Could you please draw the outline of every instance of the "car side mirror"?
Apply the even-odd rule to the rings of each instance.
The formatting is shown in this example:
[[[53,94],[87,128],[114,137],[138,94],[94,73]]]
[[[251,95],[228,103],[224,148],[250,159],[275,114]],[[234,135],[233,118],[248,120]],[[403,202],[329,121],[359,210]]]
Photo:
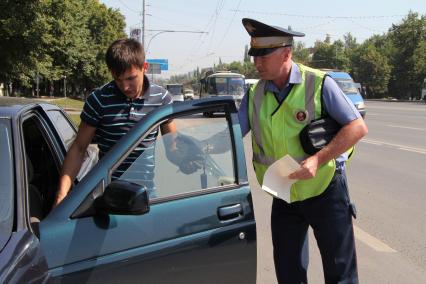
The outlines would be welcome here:
[[[148,194],[146,189],[147,188],[141,185],[121,180],[117,180],[110,183],[106,188],[103,194],[95,200],[95,208],[97,213],[121,215],[142,215],[150,211]]]

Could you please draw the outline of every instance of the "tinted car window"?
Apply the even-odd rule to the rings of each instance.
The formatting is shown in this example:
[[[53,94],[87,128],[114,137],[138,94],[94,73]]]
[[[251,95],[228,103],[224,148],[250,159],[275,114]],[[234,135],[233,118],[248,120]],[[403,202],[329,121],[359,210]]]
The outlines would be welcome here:
[[[0,119],[0,155],[1,159],[0,174],[0,248],[1,250],[4,241],[2,238],[8,236],[12,230],[13,222],[13,194],[14,187],[13,164],[12,155],[11,132],[9,120],[5,119]]]
[[[169,156],[167,151],[172,134],[168,134],[158,137],[154,143],[124,172],[120,179],[129,181],[147,186],[151,198],[163,198],[215,188],[235,183],[232,144],[227,122],[223,116],[212,120],[207,120],[194,116],[185,118],[174,119],[177,128],[176,147],[177,157]],[[149,161],[151,158],[154,162],[153,168]]]
[[[74,129],[70,123],[64,116],[60,111],[48,111],[47,113],[52,122],[54,123],[57,130],[63,142],[66,147],[67,151],[68,150],[75,138],[76,134],[75,130]]]

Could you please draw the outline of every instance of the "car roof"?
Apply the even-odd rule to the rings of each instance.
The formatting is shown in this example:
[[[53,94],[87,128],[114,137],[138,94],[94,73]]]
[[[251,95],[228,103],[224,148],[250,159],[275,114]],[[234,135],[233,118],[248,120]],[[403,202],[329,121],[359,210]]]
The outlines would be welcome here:
[[[340,70],[330,69],[322,69],[320,70],[324,71],[333,78],[338,79],[352,79],[352,77],[346,72]]]
[[[27,98],[11,97],[0,97],[0,116],[4,116],[11,117],[15,116],[23,110],[29,108],[34,107],[38,105],[42,107],[44,110],[55,109],[60,109],[58,106],[51,104],[45,102],[45,101],[38,99]]]
[[[237,73],[229,72],[225,72],[224,71],[220,72],[214,73],[208,76],[209,77],[237,77],[244,78],[245,76],[241,74]]]

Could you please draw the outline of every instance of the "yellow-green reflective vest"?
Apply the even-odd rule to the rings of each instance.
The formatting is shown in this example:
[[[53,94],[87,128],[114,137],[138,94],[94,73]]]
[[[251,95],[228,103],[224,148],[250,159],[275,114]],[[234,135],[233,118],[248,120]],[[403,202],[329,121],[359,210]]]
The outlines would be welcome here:
[[[252,87],[249,93],[249,100],[248,109],[250,126],[252,131],[253,163],[258,181],[262,186],[265,171],[270,165],[277,160],[288,154],[298,161],[305,159],[308,155],[304,152],[300,143],[299,136],[300,131],[312,120],[321,116],[321,91],[325,73],[318,70],[314,69],[298,64],[301,73],[302,83],[293,85],[292,89],[286,98],[281,104],[277,102],[276,98],[272,92],[265,92],[266,81],[260,80],[256,85]],[[319,195],[324,191],[331,181],[336,167],[334,159],[319,167],[315,177],[307,180],[299,180],[292,185],[290,197],[290,202],[301,201]]]

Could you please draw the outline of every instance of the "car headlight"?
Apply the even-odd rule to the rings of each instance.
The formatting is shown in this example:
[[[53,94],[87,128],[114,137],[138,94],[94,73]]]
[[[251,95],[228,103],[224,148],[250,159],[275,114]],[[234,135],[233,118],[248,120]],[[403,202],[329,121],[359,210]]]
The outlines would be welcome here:
[[[360,109],[364,109],[365,107],[365,103],[363,102],[361,102],[355,106],[357,107],[355,108]]]

